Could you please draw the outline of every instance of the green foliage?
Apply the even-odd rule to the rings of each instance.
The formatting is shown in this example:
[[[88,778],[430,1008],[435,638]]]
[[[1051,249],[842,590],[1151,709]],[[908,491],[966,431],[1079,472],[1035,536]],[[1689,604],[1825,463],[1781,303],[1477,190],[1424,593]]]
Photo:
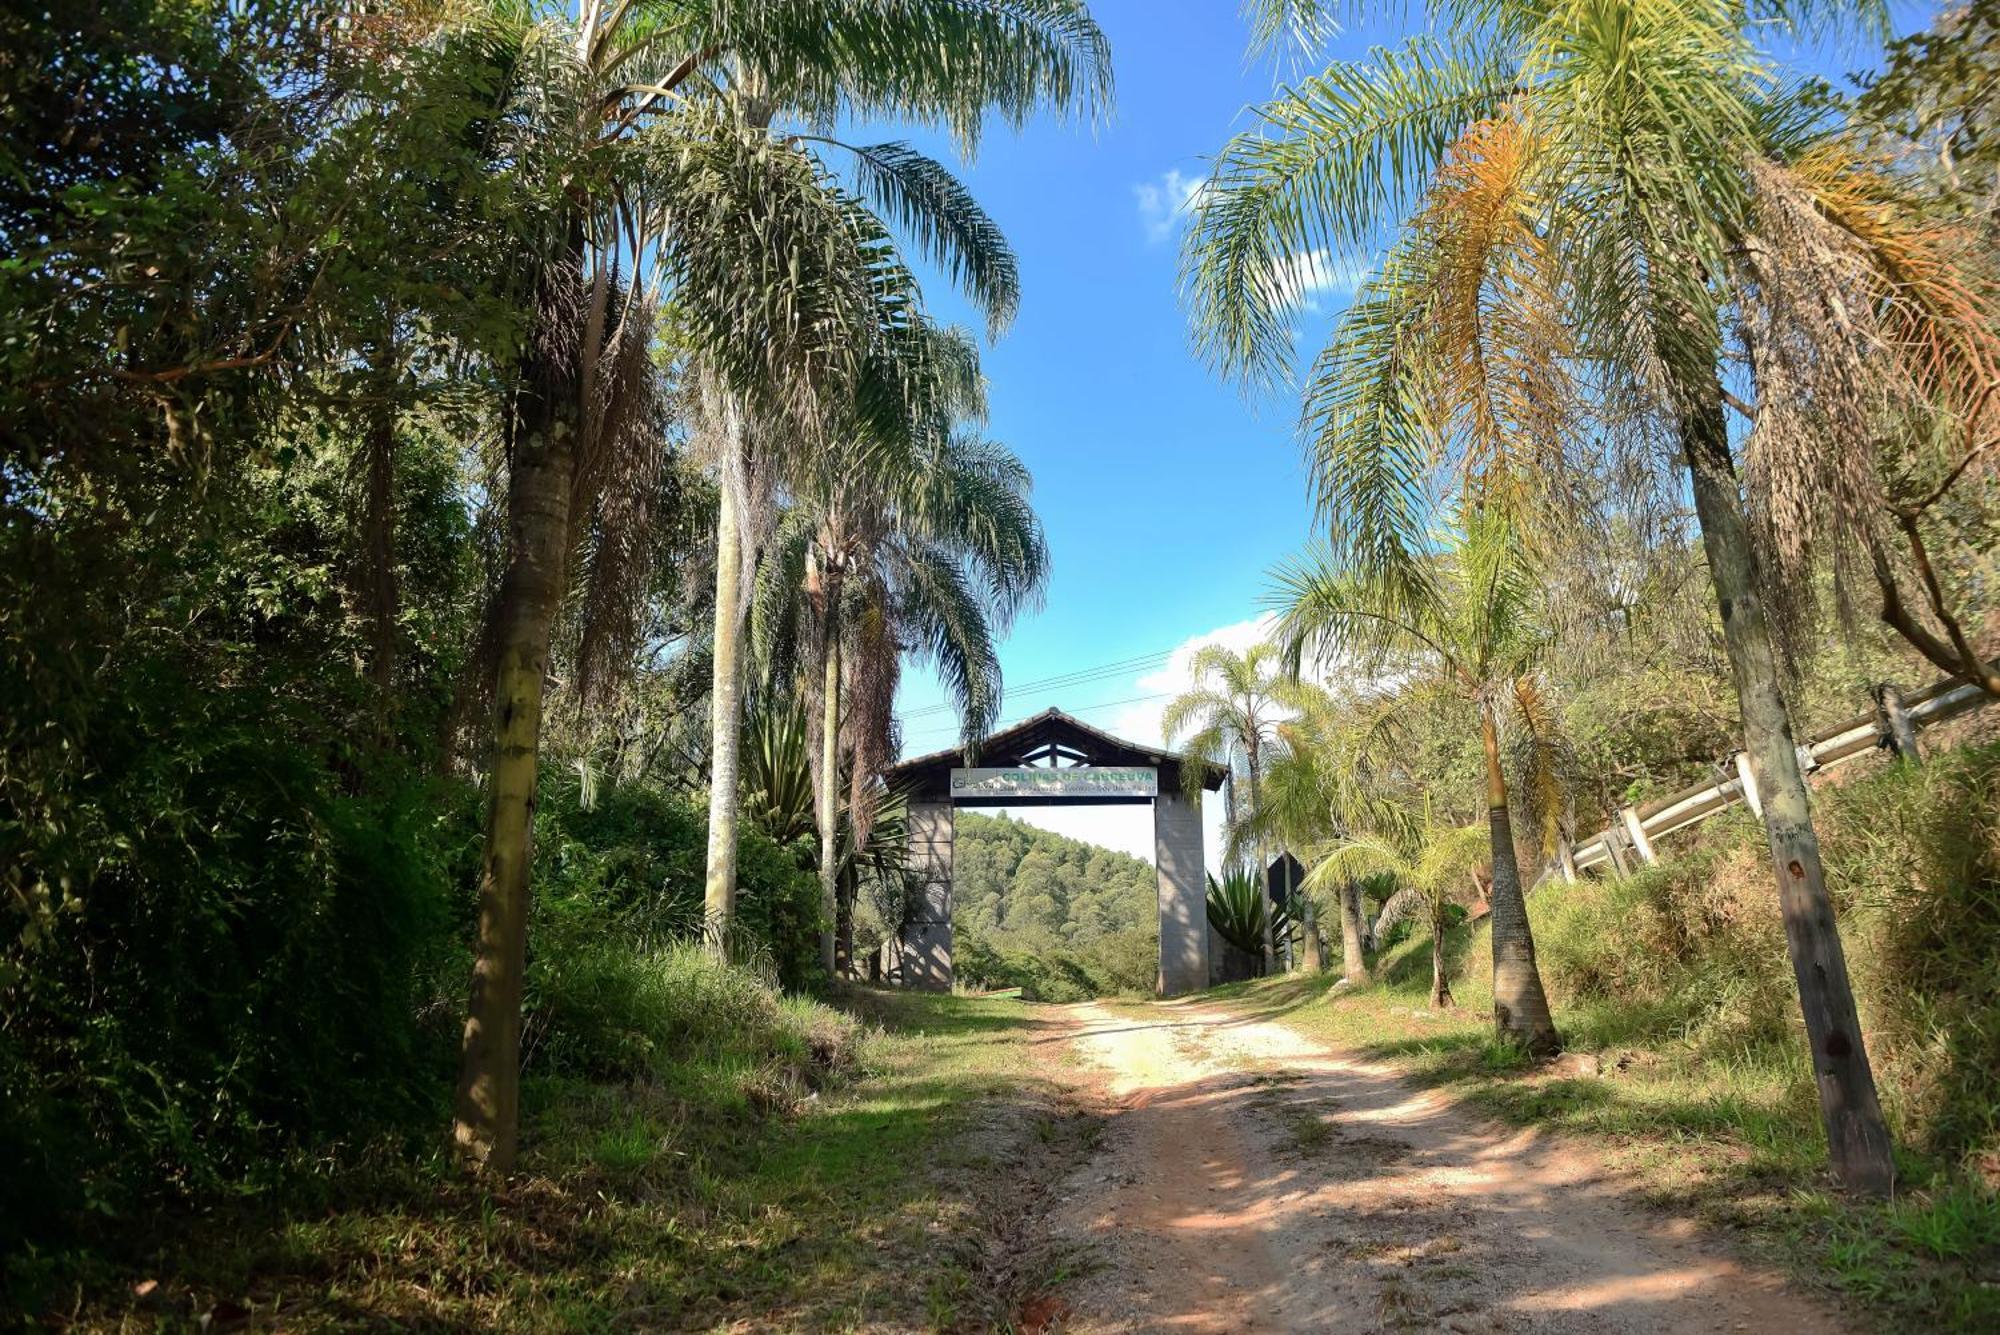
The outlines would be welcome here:
[[[1922,766],[1898,765],[1818,794],[1815,812],[1873,1065],[1899,1144],[1948,1164],[1989,1162],[2000,1150],[2000,804],[2000,745],[1940,751]],[[1577,1036],[1582,1043],[1669,1042],[1691,1061],[1757,1060],[1807,1078],[1795,1061],[1796,995],[1777,905],[1770,890],[1761,830],[1741,813],[1707,828],[1695,851],[1668,850],[1668,860],[1621,880],[1549,886],[1531,900],[1540,964],[1553,996],[1586,1015]],[[1809,1090],[1793,1090],[1809,1119]]]
[[[1209,925],[1236,949],[1261,959],[1265,938],[1265,919],[1270,907],[1257,873],[1250,869],[1232,868],[1218,881],[1212,874],[1207,877],[1206,917]],[[1285,910],[1279,907],[1271,926],[1274,935],[1281,936],[1288,928]]]
[[[381,782],[355,794],[331,757],[300,745],[304,721],[237,693],[221,700],[192,685],[124,722],[146,737],[84,784],[93,827],[74,832],[63,854],[91,853],[88,874],[65,873],[61,900],[5,947],[0,1039],[2,1247],[62,1233],[89,1215],[116,1216],[148,1203],[254,1184],[305,1150],[426,1126],[442,1115],[452,1037],[448,1018],[424,1011],[431,979],[458,959],[453,880],[446,874],[453,830],[432,816],[441,794],[425,784]],[[10,829],[7,856],[47,868],[50,852]]]
[[[526,1068],[530,1076],[573,1077],[603,1082],[656,1081],[671,1085],[708,1082],[739,1090],[732,1098],[750,1098],[754,1080],[759,1094],[774,1094],[781,1088],[802,1093],[852,1066],[855,1058],[851,1029],[814,1002],[787,998],[754,972],[720,962],[696,940],[647,946],[617,939],[590,941],[559,937],[533,975]]]
[[[614,785],[584,808],[579,787],[555,776],[545,779],[537,813],[534,923],[531,929],[531,992],[541,960],[568,960],[615,943],[622,949],[642,951],[700,937],[707,835],[705,816],[684,799],[641,784]],[[757,829],[739,832],[739,927],[744,948],[782,985],[796,989],[817,978],[818,899],[809,846],[781,846]]]
[[[1012,820],[965,811],[957,813],[954,853],[954,968],[960,981],[977,988],[1023,987],[1033,1000],[1068,1001],[1115,993],[1150,992],[1157,974],[1156,873],[1144,861]]]

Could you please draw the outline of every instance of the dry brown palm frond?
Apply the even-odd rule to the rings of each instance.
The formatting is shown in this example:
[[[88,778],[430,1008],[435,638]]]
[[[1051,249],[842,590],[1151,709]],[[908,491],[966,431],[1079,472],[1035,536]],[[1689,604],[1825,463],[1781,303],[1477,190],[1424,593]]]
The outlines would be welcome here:
[[[844,748],[849,758],[851,824],[856,847],[866,844],[875,807],[865,797],[893,761],[899,744],[894,712],[894,699],[900,678],[902,646],[896,642],[892,620],[884,600],[887,591],[871,579],[859,607],[847,616],[849,647],[844,659],[846,668],[842,728]]]
[[[1898,578],[1886,555],[1898,544],[1888,530],[1912,497],[1898,493],[1929,491],[1942,471],[1948,484],[1983,454],[2000,366],[2000,342],[1991,295],[1966,249],[1971,234],[1931,219],[1897,196],[1895,183],[1838,142],[1817,147],[1791,166],[1757,159],[1749,163],[1753,225],[1740,250],[1746,286],[1741,318],[1756,380],[1755,417],[1746,455],[1753,524],[1763,557],[1771,566],[1772,605],[1785,640],[1798,645],[1813,607],[1812,565],[1821,555],[1832,559],[1842,614],[1850,614],[1853,592],[1873,581]],[[1931,434],[1942,420],[1965,441],[1961,465],[1949,471],[1903,445]]]
[[[1564,735],[1558,711],[1535,677],[1524,674],[1507,684],[1512,706],[1510,713],[1514,767],[1519,777],[1512,789],[1525,817],[1524,832],[1532,831],[1539,854],[1545,858],[1554,853],[1559,842],[1570,834],[1573,793],[1581,779],[1574,748]]]
[[[2000,377],[2000,305],[1976,249],[1981,239],[1978,231],[1955,220],[1926,217],[1894,179],[1842,140],[1817,145],[1788,168],[1823,217],[1842,230],[1860,250],[1869,267],[1878,308],[1876,320],[1889,349],[1924,398],[1964,418],[1968,432],[1977,432]]]
[[[1470,493],[1524,505],[1532,501],[1526,490],[1562,474],[1565,428],[1573,419],[1576,397],[1565,367],[1574,350],[1562,313],[1562,286],[1554,252],[1538,228],[1535,180],[1538,147],[1530,127],[1516,117],[1478,121],[1463,133],[1442,165],[1418,220],[1432,261],[1427,318],[1420,334],[1437,421],[1455,423],[1464,483]]]
[[[599,358],[598,406],[585,417],[593,428],[580,443],[581,457],[571,505],[571,547],[580,554],[581,624],[577,662],[578,706],[602,704],[631,667],[638,644],[642,596],[652,573],[656,514],[668,458],[667,400],[661,373],[652,356],[654,321],[650,308],[624,313],[613,331],[618,341]]]
[[[488,549],[486,597],[468,663],[459,685],[446,729],[453,758],[476,755],[485,742],[499,660],[500,581],[510,524],[507,501],[522,419],[518,408],[523,395],[549,395],[564,406],[557,416],[566,416],[578,406],[578,331],[584,314],[583,273],[565,263],[540,263],[534,271],[534,313],[527,333],[533,349],[523,353],[518,368],[541,367],[536,383],[520,378],[510,387],[500,411],[501,431],[485,463],[486,512],[480,516]]]

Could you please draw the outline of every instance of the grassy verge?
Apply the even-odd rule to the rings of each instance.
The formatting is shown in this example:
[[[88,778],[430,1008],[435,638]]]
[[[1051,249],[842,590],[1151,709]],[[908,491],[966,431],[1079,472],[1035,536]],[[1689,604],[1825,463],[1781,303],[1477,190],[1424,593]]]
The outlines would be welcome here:
[[[656,1079],[616,1084],[547,1079],[533,1083],[523,1173],[501,1192],[464,1186],[440,1164],[390,1163],[372,1174],[347,1166],[311,1204],[258,1205],[147,1224],[148,1243],[119,1262],[76,1266],[69,1296],[46,1315],[87,1328],[252,1324],[302,1330],[379,1326],[442,1329],[932,1329],[1004,1321],[1061,1260],[1039,1254],[1014,1232],[1035,1199],[1093,1140],[1091,1120],[1066,1108],[1043,1073],[1058,1050],[1032,1008],[1018,1002],[855,991],[828,1007],[788,1001],[769,1051],[713,1050],[697,1063],[661,1064]]]
[[[2000,1321],[2000,1204],[1987,1187],[1915,1152],[1900,1156],[1904,1190],[1892,1205],[1849,1201],[1831,1186],[1810,1075],[1796,1044],[1744,1043],[1733,1052],[1707,1051],[1647,1004],[1599,998],[1556,1006],[1571,1058],[1548,1067],[1533,1064],[1492,1036],[1490,979],[1478,963],[1490,940],[1482,927],[1455,933],[1451,954],[1465,968],[1454,984],[1459,1006],[1442,1012],[1428,1009],[1428,942],[1409,941],[1376,962],[1375,981],[1357,988],[1336,987],[1336,978],[1282,978],[1232,985],[1208,994],[1246,1016],[1277,1021],[1328,1046],[1383,1061],[1502,1120],[1594,1138],[1663,1205],[1692,1211],[1714,1227],[1737,1232],[1752,1249],[1900,1329],[1993,1330]]]

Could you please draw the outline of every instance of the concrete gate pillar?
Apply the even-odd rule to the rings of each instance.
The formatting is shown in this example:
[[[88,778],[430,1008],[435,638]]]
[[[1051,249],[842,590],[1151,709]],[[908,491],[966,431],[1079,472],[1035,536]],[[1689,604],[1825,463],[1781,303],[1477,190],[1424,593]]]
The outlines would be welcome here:
[[[1203,833],[1199,803],[1190,803],[1179,791],[1163,790],[1153,801],[1158,887],[1159,956],[1157,993],[1166,998],[1204,989],[1209,983],[1209,933],[1205,905]]]
[[[908,810],[909,837],[907,863],[918,899],[904,927],[901,943],[901,979],[903,986],[935,991],[949,991],[952,984],[952,870],[954,831],[953,805],[946,801],[912,803]]]

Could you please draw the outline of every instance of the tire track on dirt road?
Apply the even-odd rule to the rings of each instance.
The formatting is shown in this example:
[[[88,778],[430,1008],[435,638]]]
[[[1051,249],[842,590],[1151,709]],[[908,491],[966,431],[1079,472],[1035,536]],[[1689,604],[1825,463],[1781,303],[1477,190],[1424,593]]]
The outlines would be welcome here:
[[[1768,1273],[1738,1262],[1693,1224],[1654,1211],[1586,1145],[1493,1124],[1379,1066],[1327,1051],[1285,1028],[1209,1006],[1170,1003],[1135,1012],[1092,1004],[1065,1008],[1069,1044],[1080,1093],[1112,1115],[1102,1150],[1063,1184],[1049,1222],[1057,1238],[1089,1249],[1097,1264],[1046,1307],[1041,1328],[1082,1332],[1382,1330],[1603,1332],[1758,1332],[1809,1335],[1846,1329],[1833,1314]]]

